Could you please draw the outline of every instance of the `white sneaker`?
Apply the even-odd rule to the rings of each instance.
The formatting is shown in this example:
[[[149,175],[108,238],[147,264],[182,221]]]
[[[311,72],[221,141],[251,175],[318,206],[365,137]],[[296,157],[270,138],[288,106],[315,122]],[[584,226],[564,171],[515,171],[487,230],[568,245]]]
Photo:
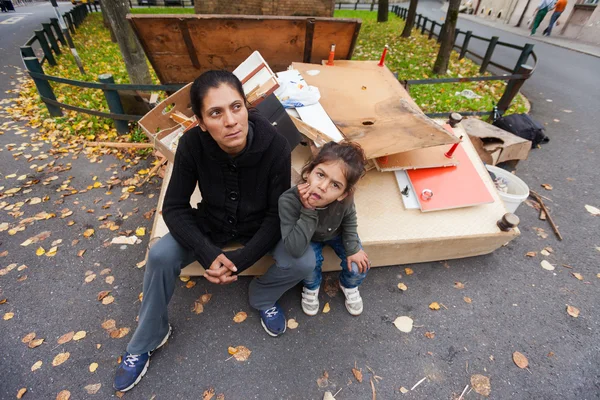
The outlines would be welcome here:
[[[309,316],[315,316],[319,311],[319,301],[318,297],[319,291],[319,287],[315,290],[311,290],[303,286],[302,298],[301,302],[302,308],[305,314]]]
[[[347,288],[343,287],[341,283],[339,285],[346,298],[345,303],[346,308],[349,313],[354,316],[357,316],[361,314],[363,310],[363,302],[359,292],[358,287],[354,288]]]

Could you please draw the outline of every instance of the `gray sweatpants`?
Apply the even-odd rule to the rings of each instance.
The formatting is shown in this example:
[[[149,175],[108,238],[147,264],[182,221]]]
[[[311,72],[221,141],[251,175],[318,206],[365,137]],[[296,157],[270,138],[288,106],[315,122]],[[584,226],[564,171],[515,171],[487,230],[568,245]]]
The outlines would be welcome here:
[[[149,251],[143,285],[143,300],[141,306],[138,325],[126,350],[131,354],[140,354],[154,350],[160,343],[168,332],[168,305],[174,291],[181,269],[195,260],[194,253],[180,245],[169,233],[160,239]],[[270,308],[288,290],[300,282],[312,272],[316,264],[315,252],[310,248],[301,257],[296,259],[290,256],[284,249],[281,241],[273,249],[272,254],[276,262],[265,274],[255,279],[250,283],[249,294],[249,301],[251,306],[259,310],[264,310]]]

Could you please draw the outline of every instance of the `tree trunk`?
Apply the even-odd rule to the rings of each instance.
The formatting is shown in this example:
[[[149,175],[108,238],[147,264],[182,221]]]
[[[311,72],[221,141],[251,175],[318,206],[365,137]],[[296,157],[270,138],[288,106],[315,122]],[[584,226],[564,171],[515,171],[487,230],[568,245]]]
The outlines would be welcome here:
[[[116,38],[122,55],[124,60],[131,84],[151,84],[152,82],[144,51],[137,38],[131,26],[125,17],[129,10],[129,4],[124,0],[103,0],[102,5]]]
[[[449,0],[449,5],[443,29],[440,33],[441,37],[441,43],[439,52],[433,68],[433,74],[445,75],[447,73],[448,65],[455,38],[455,29],[458,17],[458,12],[461,0]]]
[[[117,40],[112,28],[109,22],[106,12],[105,12],[103,7],[101,3],[100,6],[103,18],[103,23],[104,27],[108,29],[110,32],[111,37],[111,41],[114,43],[117,43]]]
[[[401,36],[407,38],[411,36],[411,32],[415,22],[416,17],[416,13],[418,2],[418,0],[410,0],[410,3],[407,17],[405,21],[405,25],[402,33]]]
[[[389,1],[387,0],[378,0],[378,7],[377,22],[386,22],[388,21],[388,17]]]

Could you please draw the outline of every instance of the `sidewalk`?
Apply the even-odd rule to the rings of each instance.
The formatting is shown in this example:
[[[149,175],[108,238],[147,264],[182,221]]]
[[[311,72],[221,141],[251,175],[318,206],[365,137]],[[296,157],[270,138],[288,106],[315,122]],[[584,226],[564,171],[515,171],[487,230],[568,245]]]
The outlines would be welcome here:
[[[522,36],[528,37],[529,39],[573,50],[582,53],[598,57],[600,57],[600,46],[579,41],[579,40],[553,36],[547,37],[542,35],[541,33],[544,29],[539,29],[540,33],[530,37],[530,30],[526,27],[515,27],[498,20],[494,20],[477,17],[473,15],[459,14],[459,18],[466,19],[481,24]]]

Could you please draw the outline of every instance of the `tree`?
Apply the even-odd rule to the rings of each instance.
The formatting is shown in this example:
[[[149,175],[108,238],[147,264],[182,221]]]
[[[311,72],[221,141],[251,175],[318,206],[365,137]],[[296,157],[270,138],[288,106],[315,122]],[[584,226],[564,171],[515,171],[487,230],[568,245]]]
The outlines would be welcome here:
[[[388,20],[388,14],[389,4],[388,0],[378,0],[378,7],[377,22],[387,22]]]
[[[403,30],[401,36],[406,38],[411,36],[411,32],[415,22],[416,16],[416,12],[417,8],[418,0],[410,0],[410,3],[407,17],[405,21],[405,25]]]
[[[129,5],[123,0],[102,0],[102,8],[105,13],[115,35],[122,55],[124,60],[131,84],[151,84],[152,82],[144,51],[137,38],[131,26],[125,17],[129,10]]]
[[[440,49],[433,68],[433,73],[441,75],[445,75],[447,71],[450,55],[454,45],[455,35],[455,29],[458,17],[459,7],[462,0],[449,0],[449,5],[444,25],[440,33],[441,41]]]

